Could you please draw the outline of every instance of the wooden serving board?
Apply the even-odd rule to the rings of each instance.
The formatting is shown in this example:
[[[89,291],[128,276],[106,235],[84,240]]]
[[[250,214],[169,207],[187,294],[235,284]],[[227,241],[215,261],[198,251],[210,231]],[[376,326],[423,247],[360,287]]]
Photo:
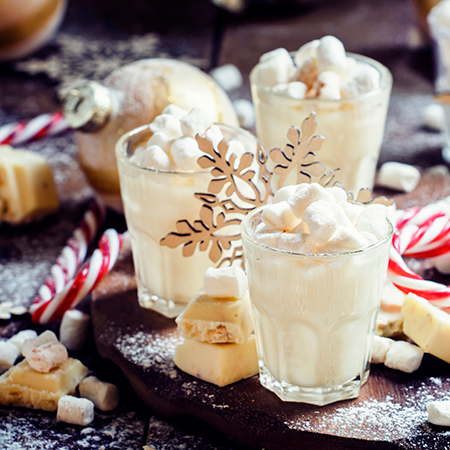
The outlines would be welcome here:
[[[248,448],[263,448],[267,450],[304,449],[430,449],[450,449],[450,430],[427,423],[426,405],[432,400],[450,400],[450,365],[426,354],[420,369],[412,374],[407,374],[378,365],[372,365],[370,378],[357,399],[320,407],[304,404],[283,402],[274,394],[261,386],[257,375],[222,389],[181,372],[173,363],[175,348],[182,340],[173,320],[139,307],[130,250],[124,250],[116,267],[94,292],[91,306],[95,339],[100,354],[119,366],[141,399],[153,410],[167,417],[184,415],[193,416],[207,422],[228,438]],[[425,176],[413,199],[410,195],[397,196],[399,205],[425,204],[447,195],[450,186],[437,177]],[[430,277],[430,270],[425,263],[420,271]]]

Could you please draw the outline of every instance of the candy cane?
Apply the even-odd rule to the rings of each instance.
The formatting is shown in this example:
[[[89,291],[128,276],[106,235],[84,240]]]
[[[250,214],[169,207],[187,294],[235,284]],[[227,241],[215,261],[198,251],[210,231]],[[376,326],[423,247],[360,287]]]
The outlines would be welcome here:
[[[70,129],[64,118],[63,114],[60,110],[54,113],[40,115],[28,121],[24,121],[12,124],[0,126],[0,144],[11,145],[16,145],[31,141],[38,140],[44,137],[58,134]]]
[[[48,301],[63,290],[66,284],[73,278],[85,259],[89,245],[93,242],[104,219],[105,213],[104,206],[94,201],[85,213],[82,220],[69,239],[50,271],[50,275],[46,279],[44,283],[38,290],[38,294],[33,301],[33,305]]]
[[[66,311],[72,308],[97,286],[107,273],[111,270],[115,263],[123,243],[123,236],[113,229],[107,229],[99,241],[99,248],[94,251],[89,261],[84,264],[73,279],[67,284],[63,290],[53,298],[41,304],[31,305],[30,310],[32,321],[43,324],[60,319]]]

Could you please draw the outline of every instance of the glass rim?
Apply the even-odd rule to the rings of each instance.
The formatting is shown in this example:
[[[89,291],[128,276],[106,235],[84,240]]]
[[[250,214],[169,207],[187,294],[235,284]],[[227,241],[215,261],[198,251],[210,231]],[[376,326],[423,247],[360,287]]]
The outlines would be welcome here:
[[[381,63],[369,57],[348,52],[345,54],[348,56],[364,62],[376,68],[380,74],[380,85],[378,88],[368,92],[354,96],[342,98],[338,100],[318,98],[317,97],[311,98],[296,99],[285,93],[273,91],[273,89],[267,86],[263,86],[255,81],[257,69],[261,63],[260,61],[253,67],[250,73],[250,83],[252,88],[254,86],[258,89],[262,90],[270,95],[284,99],[289,99],[298,102],[321,102],[331,104],[337,104],[366,98],[378,95],[387,89],[392,89],[393,77],[389,69]],[[291,56],[296,52],[290,52]]]
[[[384,237],[371,245],[355,250],[337,253],[323,253],[317,254],[292,252],[272,247],[257,241],[254,237],[250,236],[247,230],[247,226],[253,217],[260,213],[269,204],[265,204],[248,213],[241,222],[241,236],[242,240],[257,248],[285,257],[290,257],[297,260],[301,259],[320,260],[335,259],[345,257],[351,257],[366,253],[370,251],[374,250],[388,242],[392,239],[394,228],[390,220],[386,218],[388,225],[388,231]]]
[[[120,160],[133,167],[144,172],[148,172],[158,174],[165,174],[184,177],[192,177],[199,176],[211,173],[211,169],[204,169],[197,171],[178,171],[159,169],[152,167],[147,167],[141,166],[131,161],[130,160],[126,153],[126,144],[130,139],[148,131],[153,133],[150,129],[150,124],[146,124],[129,131],[121,136],[117,142],[115,148],[115,152],[117,160]],[[215,122],[212,124],[222,128],[237,132],[246,135],[257,143],[258,141],[257,137],[250,132],[240,127]],[[207,136],[198,133],[202,138]]]

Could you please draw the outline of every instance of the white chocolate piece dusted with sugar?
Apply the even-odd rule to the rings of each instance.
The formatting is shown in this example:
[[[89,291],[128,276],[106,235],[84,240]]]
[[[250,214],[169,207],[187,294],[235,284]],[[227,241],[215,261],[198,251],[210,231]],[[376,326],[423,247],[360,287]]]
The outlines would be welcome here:
[[[100,381],[96,376],[89,376],[82,381],[78,387],[80,396],[89,400],[99,409],[102,411],[109,411],[114,409],[117,407],[119,400],[119,391],[117,387],[110,383]]]
[[[81,350],[86,341],[89,329],[90,320],[90,316],[78,310],[73,310],[73,309],[65,312],[60,325],[60,342],[68,349],[74,351]]]
[[[428,421],[433,424],[441,426],[450,426],[450,401],[435,401],[428,404],[427,407],[428,417]]]
[[[34,349],[42,345],[54,342],[59,342],[56,336],[51,330],[46,330],[38,336],[32,339],[29,339],[23,342],[22,349],[22,356],[27,357],[30,352]]]
[[[222,343],[231,343],[244,344],[253,331],[253,323],[251,313],[251,305],[248,293],[242,299],[228,298],[213,298],[200,291],[198,295],[190,301],[188,305],[184,311],[176,320],[179,329],[185,338],[213,344]]]
[[[61,365],[68,359],[68,354],[66,348],[59,342],[51,342],[35,348],[27,354],[26,359],[31,367],[38,372],[43,373],[48,373],[52,369]]]
[[[402,371],[407,373],[411,373],[419,368],[422,361],[424,352],[420,347],[411,344],[405,341],[395,341],[387,352],[385,360],[385,365],[390,368]]]
[[[255,337],[253,335],[243,344],[211,344],[189,339],[186,339],[183,344],[177,347],[174,359],[175,365],[181,370],[191,375],[221,387],[228,385],[257,374],[259,370],[256,349]]]
[[[69,395],[65,395],[60,398],[58,402],[57,415],[57,420],[71,424],[85,426],[91,423],[94,418],[94,404],[90,400],[83,398],[79,398]]]
[[[211,297],[226,298],[231,298],[238,299],[243,297],[247,290],[247,279],[243,270],[235,266],[230,267],[212,268],[207,269],[204,276],[204,289],[206,294]]]
[[[15,362],[20,353],[17,347],[13,344],[7,341],[0,341],[0,374],[2,373],[14,365]]]
[[[372,348],[372,353],[371,362],[377,364],[384,363],[386,358],[386,354],[394,342],[392,339],[379,336],[375,335],[374,338]]]

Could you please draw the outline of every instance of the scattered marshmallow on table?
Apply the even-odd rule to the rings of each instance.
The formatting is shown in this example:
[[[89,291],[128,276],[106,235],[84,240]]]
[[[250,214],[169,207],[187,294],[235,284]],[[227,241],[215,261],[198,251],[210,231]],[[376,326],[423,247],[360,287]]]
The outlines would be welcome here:
[[[397,162],[386,162],[380,168],[377,185],[409,193],[413,191],[419,183],[421,176],[420,171],[416,168],[410,165]]]
[[[46,330],[38,336],[32,339],[28,339],[23,342],[22,347],[22,355],[25,357],[34,349],[42,345],[54,342],[58,342],[56,335],[51,330]]]
[[[57,416],[57,420],[71,424],[85,426],[91,423],[94,418],[94,403],[88,399],[65,395],[60,398],[58,402]]]
[[[438,131],[445,131],[445,115],[443,106],[435,103],[436,104],[431,104],[426,107],[423,111],[422,122],[423,120],[424,125],[431,129]]]
[[[157,116],[149,126],[150,130],[154,133],[159,131],[163,131],[166,135],[173,139],[175,139],[179,137],[183,134],[182,130],[182,126],[179,119],[169,114],[162,114]]]
[[[372,353],[371,362],[377,364],[384,363],[386,359],[386,355],[389,349],[390,349],[394,342],[392,339],[375,335],[372,346]]]
[[[7,341],[0,341],[0,374],[2,373],[14,365],[15,362],[20,353],[17,346]]]
[[[207,129],[212,125],[212,121],[198,108],[194,108],[185,116],[180,120],[182,135],[194,138],[198,134],[204,134]]]
[[[26,359],[31,367],[38,372],[43,373],[47,373],[54,368],[59,366],[65,362],[68,358],[66,347],[57,341],[41,345],[33,349],[27,354]]]
[[[450,426],[450,401],[435,401],[428,404],[427,407],[428,417],[428,421],[433,424],[443,426]]]
[[[424,352],[420,347],[411,344],[405,341],[395,341],[387,352],[385,360],[385,365],[390,368],[399,370],[407,373],[411,373],[419,368],[422,361]]]
[[[32,330],[28,329],[30,330],[23,330],[13,336],[9,339],[8,338],[8,342],[15,345],[18,349],[20,353],[22,353],[22,349],[23,343],[27,340],[33,339],[37,337],[37,335],[36,331]]]
[[[197,161],[199,157],[205,154],[199,149],[197,141],[192,137],[186,136],[176,139],[173,143],[171,149],[171,154],[176,164],[180,169],[184,171],[188,171],[193,170],[198,167]]]
[[[96,408],[100,409],[102,411],[109,411],[114,409],[117,407],[119,400],[119,391],[117,387],[110,383],[103,382],[94,376],[90,376],[81,381],[78,387],[80,396],[93,402]]]
[[[249,100],[243,99],[239,99],[234,101],[233,102],[233,106],[238,117],[239,122],[241,127],[248,128],[252,128],[255,124],[255,112],[253,104]]]
[[[60,325],[60,342],[68,349],[72,351],[78,351],[83,347],[87,339],[90,321],[90,316],[78,310],[72,309],[65,312]]]
[[[206,294],[211,297],[228,298],[241,298],[245,295],[247,288],[247,279],[243,270],[239,267],[231,266],[232,267],[210,268],[207,269],[204,276],[204,289]]]
[[[291,208],[287,202],[283,201],[278,203],[272,204],[265,207],[262,214],[262,218],[268,227],[274,229],[282,231],[289,231],[293,229],[300,223],[300,219],[294,215]]]
[[[237,88],[241,87],[243,83],[243,79],[242,74],[236,66],[232,64],[226,64],[211,70],[210,73],[211,77],[227,92]]]

